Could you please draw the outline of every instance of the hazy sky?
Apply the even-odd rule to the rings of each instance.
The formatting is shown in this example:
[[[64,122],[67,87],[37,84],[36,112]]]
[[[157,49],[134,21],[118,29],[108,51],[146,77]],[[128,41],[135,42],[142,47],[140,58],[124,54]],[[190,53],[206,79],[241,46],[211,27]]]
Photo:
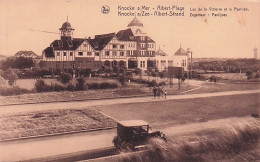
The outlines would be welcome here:
[[[46,31],[58,33],[61,26],[66,20],[68,15],[72,27],[75,28],[74,37],[78,37],[82,38],[102,34],[113,32],[117,32],[122,29],[126,29],[128,24],[134,17],[130,16],[118,16],[118,6],[128,6],[137,7],[145,5],[155,9],[159,5],[169,6],[176,5],[180,7],[185,7],[185,17],[158,17],[154,16],[142,17],[137,16],[138,19],[143,22],[145,30],[157,44],[157,48],[160,46],[167,54],[172,55],[177,51],[181,44],[184,49],[191,48],[195,57],[212,57],[245,58],[253,58],[253,47],[258,47],[258,55],[260,55],[260,1],[256,0],[170,0],[161,1],[159,0],[56,0],[0,0],[0,54],[9,56],[13,55],[20,50],[31,50],[40,55],[45,48],[54,40],[60,38],[59,34],[45,33],[36,31]],[[241,12],[235,11],[231,12],[227,12],[228,16],[224,18],[207,16],[204,18],[196,18],[190,17],[190,8],[197,8],[199,7],[214,7],[223,8],[246,7],[250,10],[247,12]],[[100,7],[107,4],[110,8],[110,14],[103,14]],[[206,14],[212,14],[209,10]],[[149,12],[153,13],[154,9]]]

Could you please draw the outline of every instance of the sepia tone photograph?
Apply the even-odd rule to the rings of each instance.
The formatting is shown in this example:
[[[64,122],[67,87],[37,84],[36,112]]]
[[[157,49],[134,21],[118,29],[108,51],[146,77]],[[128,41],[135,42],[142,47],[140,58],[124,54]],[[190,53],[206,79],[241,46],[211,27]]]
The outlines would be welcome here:
[[[129,0],[51,0],[0,0],[0,162],[151,162],[233,162],[260,161],[260,18],[260,0],[254,0]]]

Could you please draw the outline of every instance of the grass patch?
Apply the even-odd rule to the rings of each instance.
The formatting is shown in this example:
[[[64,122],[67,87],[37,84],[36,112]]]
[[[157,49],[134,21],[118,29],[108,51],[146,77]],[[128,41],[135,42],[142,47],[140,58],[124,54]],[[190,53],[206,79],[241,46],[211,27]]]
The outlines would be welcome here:
[[[0,136],[0,140],[8,140],[13,139],[26,138],[34,136],[41,136],[65,133],[82,131],[86,131],[94,129],[100,129],[110,127],[116,127],[116,122],[112,119],[92,109],[66,109],[64,110],[54,110],[44,111],[25,113],[14,114],[8,115],[4,115],[0,117],[1,122],[0,125],[1,132]]]
[[[137,153],[127,155],[122,155],[119,159],[125,162],[135,161],[138,159],[139,162],[146,161],[154,162],[169,161],[214,161],[226,159],[230,159],[237,155],[240,157],[240,161],[255,161],[254,157],[247,156],[247,151],[254,148],[260,137],[260,119],[248,118],[237,123],[224,127],[218,131],[218,136],[213,138],[210,135],[201,137],[202,136],[186,138],[181,136],[177,139],[171,140],[166,143],[161,140],[157,139],[151,139],[148,143],[148,151],[144,153],[143,152],[139,154]]]

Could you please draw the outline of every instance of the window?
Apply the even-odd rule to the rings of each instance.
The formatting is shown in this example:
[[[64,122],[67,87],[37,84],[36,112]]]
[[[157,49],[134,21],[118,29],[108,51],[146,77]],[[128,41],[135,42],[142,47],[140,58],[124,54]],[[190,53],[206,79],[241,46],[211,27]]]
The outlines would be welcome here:
[[[87,44],[84,44],[84,47],[87,47]]]
[[[124,52],[122,50],[120,53],[120,56],[124,56]]]
[[[80,56],[83,56],[83,52],[78,52],[79,57]]]
[[[63,52],[63,54],[65,57],[67,53],[65,52]]]
[[[124,49],[124,45],[120,45],[120,49]]]
[[[112,51],[114,52],[112,53],[114,57],[117,56],[117,52],[116,51]]]
[[[60,40],[56,41],[58,42],[58,46],[61,47],[63,47],[63,42]]]
[[[145,61],[140,61],[140,66],[141,68],[145,68]]]
[[[73,44],[71,40],[67,40],[67,43],[69,47],[73,47]]]
[[[99,56],[99,52],[97,52],[96,51],[95,56]]]
[[[130,36],[130,40],[133,40],[134,38],[134,36]]]
[[[145,40],[145,36],[141,36],[141,40],[144,41]]]
[[[91,52],[87,52],[87,56],[92,56],[92,53]]]
[[[57,56],[60,56],[60,52],[57,52]]]
[[[140,46],[141,48],[145,48],[146,47],[145,43],[141,43]]]
[[[73,52],[70,52],[70,56],[73,56]]]
[[[110,52],[109,51],[105,51],[105,56],[109,56]]]
[[[114,48],[112,49],[114,49],[118,48],[117,47],[116,43],[115,45],[114,43],[112,47]]]
[[[133,53],[133,50],[131,50],[129,51],[130,55],[133,55],[134,51]]]
[[[146,51],[142,50],[140,51],[140,55],[145,55],[146,53]]]

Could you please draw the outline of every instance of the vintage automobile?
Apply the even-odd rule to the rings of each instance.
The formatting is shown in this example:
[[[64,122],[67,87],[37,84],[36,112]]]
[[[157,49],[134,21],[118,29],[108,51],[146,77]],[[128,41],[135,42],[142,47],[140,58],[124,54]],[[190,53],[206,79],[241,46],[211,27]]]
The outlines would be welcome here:
[[[117,124],[117,136],[115,136],[113,140],[114,146],[118,149],[124,150],[127,151],[135,150],[135,148],[136,146],[145,145],[147,141],[151,138],[160,138],[164,140],[165,141],[167,141],[165,136],[162,132],[158,131],[152,132],[150,127],[148,123],[142,120],[127,120],[125,121],[119,121]]]

